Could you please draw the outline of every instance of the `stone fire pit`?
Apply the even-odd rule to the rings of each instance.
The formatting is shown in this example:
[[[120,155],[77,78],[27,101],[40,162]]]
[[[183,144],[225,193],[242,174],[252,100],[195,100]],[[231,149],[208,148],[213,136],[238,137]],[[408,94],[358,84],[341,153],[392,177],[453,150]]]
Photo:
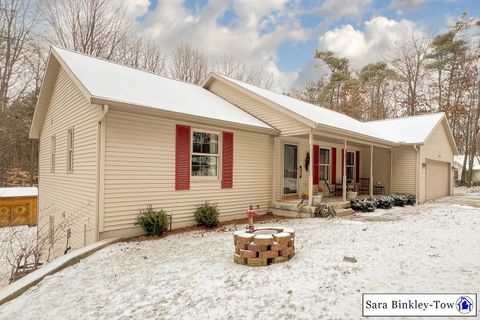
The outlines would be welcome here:
[[[266,266],[270,264],[284,262],[290,260],[295,254],[294,242],[295,232],[293,228],[277,227],[265,226],[256,228],[252,231],[242,230],[234,232],[234,243],[235,247],[234,262],[238,264],[253,266]]]

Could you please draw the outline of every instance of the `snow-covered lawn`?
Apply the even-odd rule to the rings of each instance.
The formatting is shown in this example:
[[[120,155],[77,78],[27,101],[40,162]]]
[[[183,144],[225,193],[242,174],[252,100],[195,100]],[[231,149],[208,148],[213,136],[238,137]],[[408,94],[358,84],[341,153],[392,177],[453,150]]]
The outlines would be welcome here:
[[[108,247],[75,265],[47,278],[18,298],[0,307],[0,319],[212,319],[360,319],[362,292],[478,292],[480,278],[480,208],[464,204],[462,196],[456,196],[446,201],[385,211],[383,215],[361,216],[351,219],[308,219],[286,220],[280,223],[296,228],[296,256],[287,263],[258,268],[253,268],[234,264],[232,256],[233,247],[231,231],[213,232],[194,232],[172,235],[160,240],[120,243]],[[343,262],[344,255],[357,257],[358,263]],[[480,204],[479,195],[470,200]]]
[[[7,227],[0,228],[0,288],[8,284],[12,268],[11,263],[19,254],[22,248],[31,248],[36,241],[37,227],[19,226]]]

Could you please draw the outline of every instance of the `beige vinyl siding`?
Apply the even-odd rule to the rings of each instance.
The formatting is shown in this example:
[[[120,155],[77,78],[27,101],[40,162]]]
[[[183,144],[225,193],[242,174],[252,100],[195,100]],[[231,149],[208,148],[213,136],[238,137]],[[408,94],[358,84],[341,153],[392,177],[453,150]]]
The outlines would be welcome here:
[[[224,83],[214,79],[207,89],[219,96],[263,121],[267,123],[271,126],[281,131],[282,134],[304,133],[310,130],[306,125],[288,115],[285,114],[266,104],[255,99]]]
[[[450,168],[453,161],[453,151],[447,134],[448,130],[444,121],[441,122],[432,132],[425,143],[421,148],[420,162],[425,164],[427,160],[446,162]],[[428,164],[426,169],[422,167],[421,170],[419,184],[419,197],[421,203],[428,199],[426,199],[427,188],[426,177],[428,168]],[[448,181],[449,194],[453,193],[453,173],[450,169]]]
[[[393,177],[393,193],[407,193],[416,194],[416,168],[417,154],[413,147],[414,146],[401,146],[393,149],[393,159],[392,163]]]
[[[385,194],[391,194],[391,153],[390,149],[382,148],[378,147],[374,147],[373,156],[373,180],[374,186],[383,186],[385,189]],[[366,147],[361,149],[361,165],[360,176],[366,178],[370,178],[370,147]]]
[[[222,128],[199,125],[182,121],[167,120],[160,117],[145,116],[113,110],[106,115],[106,151],[105,174],[104,218],[102,238],[117,234],[136,234],[142,231],[133,225],[140,211],[150,204],[155,208],[162,209],[173,215],[173,227],[176,228],[195,224],[193,214],[195,206],[206,201],[217,202],[221,213],[220,220],[226,220],[244,217],[249,205],[253,205],[261,213],[265,213],[272,196],[272,188],[273,138],[269,135]],[[233,189],[221,189],[221,179],[206,177],[191,177],[190,190],[175,191],[175,124],[189,125],[193,129],[203,129],[211,131],[232,131],[234,135],[234,162]]]
[[[66,229],[70,228],[72,233],[69,243],[73,250],[95,241],[96,209],[96,165],[97,123],[96,118],[99,114],[99,108],[92,106],[77,88],[64,70],[60,68],[40,135],[39,158],[39,230],[48,230],[48,224],[51,215],[57,226],[65,218],[68,222]],[[74,169],[72,173],[67,173],[67,131],[74,127]],[[62,254],[66,245],[66,230],[59,234],[61,240],[55,248],[56,255]],[[55,165],[55,172],[51,172],[51,136],[56,136]]]

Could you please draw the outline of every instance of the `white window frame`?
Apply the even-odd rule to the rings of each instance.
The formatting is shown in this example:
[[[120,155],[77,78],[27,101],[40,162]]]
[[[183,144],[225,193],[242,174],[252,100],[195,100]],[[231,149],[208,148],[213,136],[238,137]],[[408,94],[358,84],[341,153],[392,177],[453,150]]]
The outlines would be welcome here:
[[[323,181],[320,178],[320,168],[323,167],[328,167],[328,176],[327,183],[330,183],[332,175],[331,172],[332,158],[332,154],[331,147],[325,147],[319,146],[319,151],[318,157],[319,161],[318,166],[318,173],[319,181]],[[322,149],[327,150],[329,151],[328,162],[328,164],[321,164],[320,161],[320,153]]]
[[[74,169],[74,128],[72,127],[67,130],[67,148],[66,165],[66,169],[67,173],[73,173]]]
[[[51,173],[55,173],[55,169],[56,151],[56,135],[52,135],[50,139],[50,171]]]
[[[348,175],[348,170],[347,170],[350,166],[352,169],[352,176],[350,180],[352,180],[353,183],[355,181],[356,177],[355,178],[356,172],[355,168],[356,166],[356,152],[354,151],[347,150],[346,154],[345,165],[345,170],[346,170],[345,174],[347,181],[349,180]],[[347,158],[348,160],[348,154],[351,153],[353,154],[353,163],[352,165],[348,165]]]
[[[190,147],[190,173],[191,179],[212,180],[219,180],[221,168],[220,159],[221,161],[221,138],[222,140],[221,132],[198,128],[191,128]],[[193,151],[193,143],[194,145],[193,137],[195,132],[201,133],[214,134],[218,136],[218,149],[216,154],[197,153]],[[206,156],[217,157],[217,162],[216,175],[212,176],[199,176],[193,175],[193,167],[192,160],[193,156]]]

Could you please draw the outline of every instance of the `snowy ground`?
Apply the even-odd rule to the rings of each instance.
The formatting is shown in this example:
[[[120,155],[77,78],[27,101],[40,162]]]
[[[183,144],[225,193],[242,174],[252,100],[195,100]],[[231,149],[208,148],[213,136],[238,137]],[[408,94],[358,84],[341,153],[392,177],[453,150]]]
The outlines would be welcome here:
[[[192,232],[170,236],[160,240],[116,244],[100,251],[77,264],[49,277],[16,299],[0,307],[0,319],[204,319],[361,319],[361,292],[479,292],[480,277],[480,195],[467,194],[416,207],[399,208],[369,217],[363,214],[353,219],[307,219],[287,220],[280,223],[296,228],[296,256],[286,263],[259,268],[252,268],[234,264],[232,260],[233,243],[231,231],[215,232]],[[343,262],[344,255],[357,257],[358,263]]]

